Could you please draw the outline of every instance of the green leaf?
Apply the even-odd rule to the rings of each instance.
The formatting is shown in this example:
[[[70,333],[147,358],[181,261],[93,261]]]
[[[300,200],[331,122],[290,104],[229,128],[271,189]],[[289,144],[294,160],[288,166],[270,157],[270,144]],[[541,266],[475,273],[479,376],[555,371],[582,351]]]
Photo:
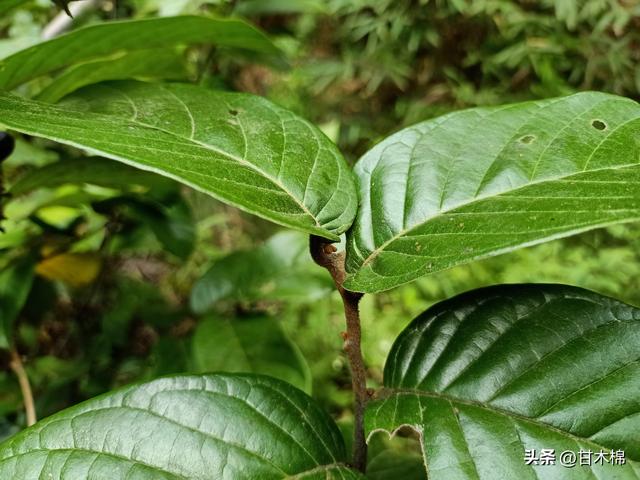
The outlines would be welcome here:
[[[23,195],[39,188],[51,188],[67,184],[91,184],[109,188],[124,189],[135,187],[153,188],[162,191],[169,191],[175,183],[165,178],[149,172],[135,168],[125,164],[98,157],[81,157],[74,159],[64,160],[48,164],[40,168],[35,168],[22,175],[10,189],[12,196]]]
[[[110,56],[129,52],[197,43],[213,43],[218,46],[240,48],[263,53],[277,55],[279,51],[264,34],[245,22],[235,19],[220,19],[195,16],[179,16],[171,17],[107,22],[85,27],[33,46],[8,57],[0,62],[0,89],[11,89],[27,81],[75,64],[97,60],[105,60]]]
[[[352,173],[334,144],[310,123],[260,97],[244,94],[212,91],[196,86],[175,84],[161,85],[130,81],[108,83],[84,88],[57,106],[24,99],[8,93],[0,93],[0,123],[14,130],[84,148],[110,158],[172,178],[245,210],[280,224],[334,240],[350,226],[355,215],[357,199]]]
[[[320,410],[308,396],[287,384],[267,377],[217,374],[213,375],[170,377],[118,390],[63,411],[38,423],[0,444],[0,477],[16,479],[51,478],[107,478],[111,480],[246,479],[356,479],[362,477],[345,466],[345,449],[340,433],[330,417]]]
[[[417,454],[393,450],[389,449],[381,452],[372,457],[368,462],[366,479],[371,480],[395,480],[399,479],[408,480],[426,480],[425,470],[422,458]]]
[[[218,301],[229,299],[240,301],[280,300],[290,302],[311,302],[319,300],[332,292],[334,288],[333,283],[326,271],[319,269],[311,259],[309,252],[308,236],[296,232],[286,231],[272,236],[264,245],[254,250],[235,252],[221,259],[196,282],[191,293],[191,307],[195,313],[203,313],[212,309]]]
[[[194,335],[192,349],[195,368],[199,372],[210,372],[217,371],[254,373],[268,375],[285,381],[309,393],[311,389],[311,379],[308,365],[297,347],[286,335],[277,320],[264,315],[227,319],[211,315],[199,323]]]
[[[344,287],[358,291],[373,292],[391,288],[421,276],[459,264],[609,224],[640,219],[640,105],[631,100],[599,93],[581,93],[563,98],[457,112],[407,128],[383,141],[360,159],[355,169],[360,185],[361,208],[347,241],[347,279]]]
[[[27,0],[0,0],[0,15],[4,15],[5,14],[12,9],[22,4],[27,2]]]
[[[406,424],[419,432],[430,479],[503,479],[600,478],[639,479],[640,470],[640,309],[580,288],[555,285],[506,285],[472,291],[436,305],[414,320],[399,337],[390,352],[384,372],[384,384],[388,389],[381,398],[368,405],[366,427],[369,433],[379,430],[391,432]],[[565,449],[579,455],[580,450],[605,451],[609,455],[612,450],[625,450],[626,465],[597,464],[567,468],[560,465],[559,456]],[[557,465],[526,465],[524,449],[535,449],[538,457],[542,448],[556,450]]]
[[[165,198],[163,202],[156,202],[146,196],[138,195],[123,195],[92,203],[93,209],[99,213],[110,213],[117,212],[117,217],[132,218],[147,225],[164,248],[171,253],[185,260],[192,252],[195,245],[195,227],[192,213],[189,206],[180,195]]]
[[[238,15],[245,16],[302,13],[323,14],[329,14],[330,12],[326,3],[319,0],[245,0],[235,5],[234,13]]]
[[[367,480],[427,480],[423,459],[414,439],[408,438],[395,438],[391,441],[381,436],[377,436],[372,439],[368,446],[368,459],[366,473]]]
[[[34,262],[30,259],[23,259],[4,268],[0,273],[0,348],[9,349],[13,343],[13,324],[25,303],[32,285],[34,274]]]
[[[129,51],[119,51],[110,56],[78,64],[69,68],[39,93],[36,99],[46,102],[54,103],[68,94],[84,86],[107,80],[116,80],[132,78],[149,79],[185,80],[188,75],[182,52],[168,48]]]

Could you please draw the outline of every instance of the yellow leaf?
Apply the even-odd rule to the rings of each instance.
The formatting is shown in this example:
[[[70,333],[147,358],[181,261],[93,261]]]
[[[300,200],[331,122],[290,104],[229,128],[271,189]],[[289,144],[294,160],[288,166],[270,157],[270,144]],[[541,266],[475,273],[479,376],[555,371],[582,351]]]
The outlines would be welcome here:
[[[85,286],[93,282],[99,273],[101,268],[102,262],[99,256],[94,253],[64,253],[44,259],[36,265],[36,272],[47,279],[61,281],[75,287],[80,287]]]

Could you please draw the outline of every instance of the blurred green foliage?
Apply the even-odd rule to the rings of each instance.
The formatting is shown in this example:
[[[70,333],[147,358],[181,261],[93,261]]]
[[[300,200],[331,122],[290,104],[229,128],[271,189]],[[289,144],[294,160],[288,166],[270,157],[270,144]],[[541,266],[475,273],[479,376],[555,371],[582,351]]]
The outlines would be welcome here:
[[[300,360],[301,384],[308,381],[307,364],[314,382],[309,388],[328,410],[348,424],[351,397],[349,376],[342,348],[342,308],[336,293],[329,293],[326,275],[312,264],[301,239],[198,193],[149,175],[111,174],[107,183],[97,169],[91,178],[71,174],[84,167],[81,152],[49,142],[20,137],[15,154],[3,164],[6,184],[17,189],[5,208],[8,219],[0,236],[0,268],[7,269],[17,259],[31,254],[40,257],[36,277],[15,332],[18,348],[26,359],[41,417],[122,384],[180,371],[194,371],[223,362],[197,332],[212,324],[211,315],[223,316],[226,326],[215,333],[242,331],[233,323],[263,315],[283,328],[276,342],[293,342],[290,355]],[[245,16],[271,35],[288,55],[291,69],[272,68],[206,45],[190,48],[186,53],[195,73],[191,80],[215,88],[237,89],[265,95],[321,125],[352,161],[383,137],[404,126],[458,108],[559,95],[591,88],[640,99],[640,4],[632,0],[338,0],[200,1],[123,0],[101,2],[96,10],[74,21],[73,27],[108,19],[192,13],[236,14]],[[434,302],[475,287],[504,282],[560,282],[586,287],[640,306],[640,227],[631,224],[595,231],[442,272],[389,292],[363,298],[364,353],[373,387],[381,381],[383,361],[395,337],[412,318]],[[59,11],[46,0],[20,1],[0,12],[0,58],[38,41],[42,30]],[[24,421],[18,384],[8,372],[8,357],[0,353],[0,438],[14,433]],[[383,447],[373,460],[386,456]]]

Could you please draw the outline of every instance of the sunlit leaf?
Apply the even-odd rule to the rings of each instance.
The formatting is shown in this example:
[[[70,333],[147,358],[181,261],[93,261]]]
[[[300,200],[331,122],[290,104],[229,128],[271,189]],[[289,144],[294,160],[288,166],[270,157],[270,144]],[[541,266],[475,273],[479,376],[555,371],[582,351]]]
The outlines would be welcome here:
[[[640,105],[631,100],[601,93],[581,93],[568,97],[457,112],[407,128],[383,141],[358,161],[356,172],[359,179],[361,204],[356,221],[348,236],[346,287],[353,290],[373,292],[391,288],[421,276],[480,258],[606,225],[640,219]]]
[[[247,211],[284,225],[335,240],[351,225],[358,204],[352,173],[335,145],[310,123],[260,97],[245,94],[217,92],[190,85],[163,85],[138,82],[112,82],[82,89],[58,106],[27,100],[8,93],[0,93],[0,122],[15,130],[84,148],[110,158],[175,179]]]

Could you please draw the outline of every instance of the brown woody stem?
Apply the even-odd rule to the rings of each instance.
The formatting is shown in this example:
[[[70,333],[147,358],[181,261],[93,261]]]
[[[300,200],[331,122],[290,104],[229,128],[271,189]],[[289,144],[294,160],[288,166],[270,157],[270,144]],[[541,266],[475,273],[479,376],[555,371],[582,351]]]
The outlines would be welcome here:
[[[366,469],[367,453],[367,446],[364,431],[364,411],[369,397],[366,386],[366,373],[361,348],[361,330],[358,304],[363,294],[346,290],[342,287],[346,274],[344,265],[345,259],[344,252],[338,253],[336,247],[323,238],[311,235],[310,240],[310,249],[311,255],[315,262],[329,271],[342,298],[344,308],[347,330],[344,336],[344,347],[351,370],[352,382],[352,387],[354,394],[354,434],[352,463],[353,467],[364,473]]]
[[[10,367],[17,377],[21,390],[25,410],[27,427],[36,423],[36,415],[34,401],[29,379],[18,352],[15,349],[11,351],[11,356]]]

